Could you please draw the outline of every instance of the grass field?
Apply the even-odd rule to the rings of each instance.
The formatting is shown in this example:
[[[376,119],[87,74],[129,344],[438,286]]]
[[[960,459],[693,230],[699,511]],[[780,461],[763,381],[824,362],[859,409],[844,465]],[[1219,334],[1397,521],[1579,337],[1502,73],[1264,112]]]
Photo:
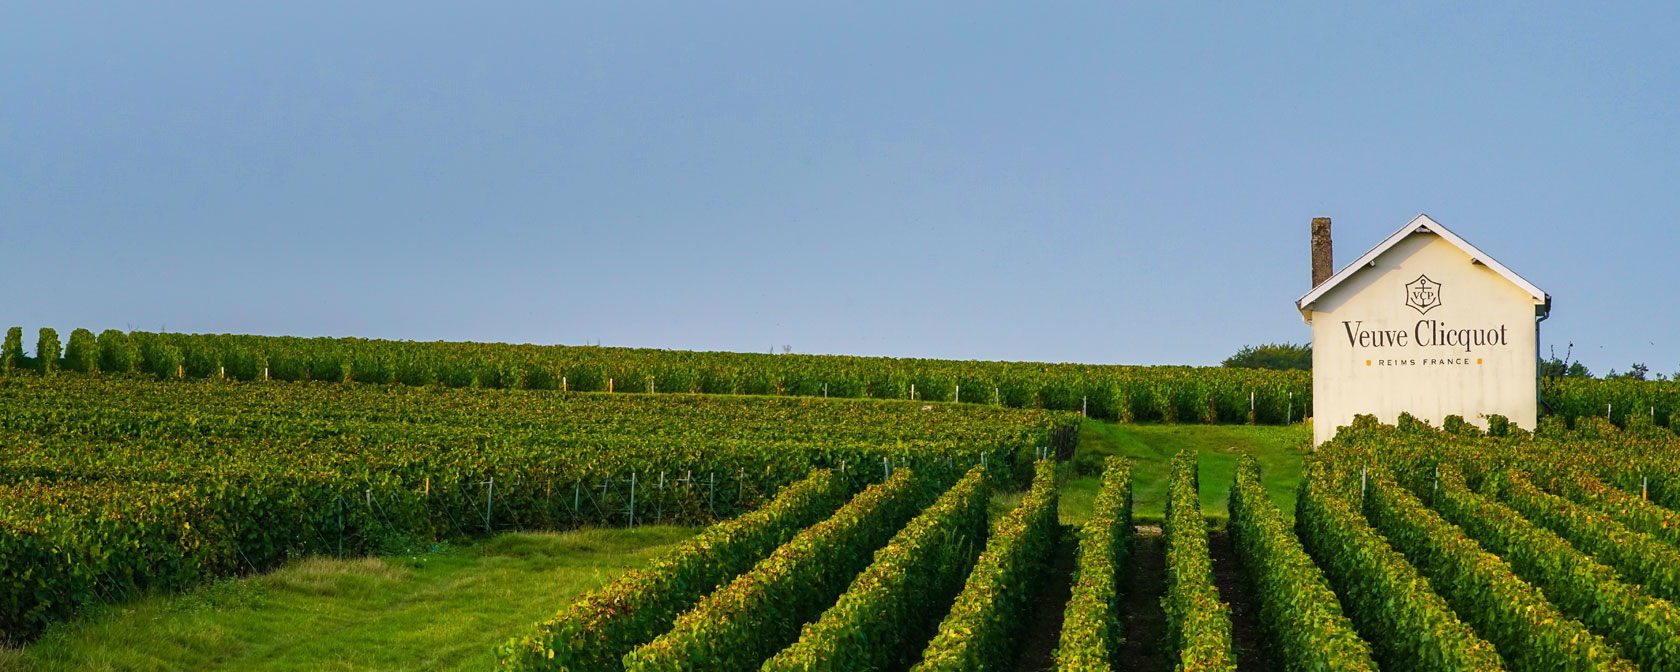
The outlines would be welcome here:
[[[696,531],[691,528],[648,526],[629,530],[586,530],[555,534],[507,534],[475,544],[413,555],[342,560],[318,558],[297,561],[266,575],[220,582],[184,595],[146,597],[129,604],[93,610],[76,620],[58,624],[27,649],[0,652],[0,670],[492,670],[495,645],[531,627],[579,594],[647,561]]]
[[[530,628],[582,592],[648,560],[693,533],[694,529],[650,526],[629,530],[602,529],[553,534],[508,534],[473,544],[412,555],[341,560],[317,558],[297,561],[266,575],[216,583],[184,595],[146,597],[124,605],[92,609],[78,619],[59,624],[24,650],[0,650],[0,670],[491,670],[495,645]],[[1074,468],[1099,464],[1104,455],[1119,455],[1133,459],[1136,512],[1141,523],[1158,522],[1163,515],[1169,457],[1186,446],[1200,450],[1204,511],[1221,520],[1238,453],[1249,452],[1261,460],[1265,485],[1282,508],[1292,512],[1307,433],[1302,427],[1119,424],[1089,420],[1083,426]],[[1074,476],[1062,490],[1062,523],[1079,525],[1088,515],[1098,477],[1087,474]],[[995,515],[1016,504],[1020,493],[1003,493],[993,501]]]

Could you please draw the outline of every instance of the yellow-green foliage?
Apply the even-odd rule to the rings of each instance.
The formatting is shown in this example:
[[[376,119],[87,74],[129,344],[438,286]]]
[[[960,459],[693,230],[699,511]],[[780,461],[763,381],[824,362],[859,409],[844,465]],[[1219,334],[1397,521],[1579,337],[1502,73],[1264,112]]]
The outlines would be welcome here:
[[[401,550],[457,535],[654,522],[708,523],[752,510],[815,468],[832,468],[852,491],[883,477],[883,461],[947,483],[982,461],[999,478],[1011,478],[1026,447],[1040,445],[1077,418],[1038,411],[955,405],[924,410],[918,404],[695,396],[599,395],[334,385],[154,381],[137,376],[56,375],[0,377],[0,525],[0,567],[22,569],[0,572],[0,630],[22,639],[85,603],[147,587],[175,588],[235,572],[262,571],[298,554],[350,555]],[[154,525],[154,517],[195,516]]]
[[[1365,500],[1367,516],[1377,530],[1410,560],[1463,619],[1498,649],[1510,667],[1519,670],[1636,670],[1610,647],[1578,622],[1559,613],[1536,588],[1514,575],[1509,564],[1488,552],[1393,481],[1380,466],[1370,471]]]
[[[991,533],[986,546],[965,585],[912,672],[974,672],[1005,669],[1015,653],[1013,640],[1025,624],[1028,599],[1047,573],[1057,530],[1058,503],[1055,462],[1041,461],[1036,464],[1033,484],[1015,509],[998,521]]]
[[[1664,558],[1672,558],[1660,540],[1666,510],[1637,495],[1606,485],[1606,480],[1637,489],[1649,473],[1664,481],[1678,468],[1671,455],[1680,442],[1666,430],[1648,427],[1620,430],[1602,419],[1580,419],[1572,430],[1557,422],[1545,423],[1532,435],[1522,433],[1509,437],[1452,436],[1429,428],[1400,429],[1368,423],[1320,447],[1314,460],[1321,473],[1338,472],[1357,489],[1360,465],[1391,472],[1433,510],[1506,563],[1517,576],[1540,590],[1549,604],[1617,647],[1619,654],[1646,670],[1680,670],[1680,610],[1658,593],[1673,589]],[[1574,544],[1547,527],[1566,525]],[[1626,577],[1643,575],[1648,585],[1630,583]],[[1544,640],[1519,646],[1548,647]],[[1312,490],[1320,479],[1308,478],[1307,489]],[[1532,485],[1553,489],[1554,496]],[[1622,566],[1622,574],[1605,563]],[[1496,501],[1495,494],[1515,507]],[[1477,611],[1475,618],[1492,617]]]
[[[8,372],[24,368],[26,357],[22,348],[22,327],[14,326],[8,329],[3,343],[0,347],[0,373]]]
[[[946,613],[985,542],[986,520],[990,492],[983,469],[976,467],[901,530],[874,557],[873,563],[855,578],[846,593],[814,622],[804,626],[799,640],[773,657],[760,669],[766,672],[844,672],[853,670],[900,669],[925,646],[942,614]]]
[[[806,529],[736,580],[712,593],[677,619],[670,631],[624,655],[624,668],[631,672],[698,670],[743,671],[758,669],[766,659],[796,639],[800,626],[823,612],[870,561],[872,554],[889,540],[926,503],[928,487],[907,469],[900,469],[885,482],[865,490],[829,518]]]
[[[78,328],[73,331],[66,346],[64,353],[64,365],[69,370],[84,373],[95,373],[99,371],[99,353],[94,335],[90,330]]]
[[[631,649],[667,632],[676,617],[718,586],[733,579],[806,527],[833,513],[845,497],[844,483],[831,471],[819,470],[803,481],[787,487],[773,502],[751,513],[713,525],[646,568],[633,571],[577,600],[555,617],[538,624],[536,633],[505,642],[498,650],[498,667],[508,670],[621,670],[621,657]]]
[[[1308,372],[1177,366],[1115,366],[835,356],[781,355],[616,348],[393,341],[350,338],[306,338],[239,335],[152,333],[135,331],[129,335],[140,344],[146,360],[143,370],[163,378],[218,377],[241,362],[265,361],[274,380],[372,383],[513,389],[561,389],[578,392],[731,394],[919,400],[1086,412],[1093,417],[1131,421],[1281,424],[1301,417],[1311,406],[1311,381]]]
[[[1449,465],[1441,469],[1439,494],[1434,507],[1444,516],[1510,563],[1518,575],[1540,587],[1559,610],[1574,617],[1619,645],[1621,653],[1647,670],[1680,670],[1680,612],[1668,601],[1655,598],[1639,587],[1622,582],[1617,573],[1570,546],[1563,538],[1524,519],[1519,513],[1469,490],[1455,469]]]
[[[1187,448],[1173,458],[1166,517],[1163,529],[1166,546],[1167,589],[1162,604],[1166,614],[1170,640],[1175,644],[1179,670],[1236,670],[1229,607],[1221,600],[1214,585],[1206,522],[1200,505],[1196,451]]]
[[[1297,512],[1297,530],[1303,544],[1342,599],[1342,605],[1371,646],[1383,668],[1453,672],[1463,670],[1491,671],[1505,669],[1493,646],[1476,635],[1429,586],[1428,582],[1365,521],[1355,504],[1349,503],[1338,475],[1321,463],[1309,462],[1301,489]],[[1351,478],[1354,488],[1358,487],[1357,465]]]
[[[62,346],[57,332],[50,328],[40,328],[37,344],[35,362],[40,372],[49,376],[60,368],[60,358],[62,354]]]
[[[1118,582],[1130,559],[1132,532],[1132,500],[1130,467],[1124,458],[1110,456],[1105,460],[1101,486],[1093,502],[1092,515],[1082,529],[1070,599],[1065,608],[1062,632],[1053,656],[1058,670],[1081,672],[1108,672],[1122,641],[1118,600]]]
[[[1373,672],[1377,669],[1368,644],[1358,636],[1321,571],[1306,554],[1283,515],[1260,484],[1258,462],[1246,454],[1240,460],[1229,502],[1230,521],[1229,528],[1240,563],[1260,609],[1259,620],[1275,663],[1287,672]]]
[[[1655,596],[1674,602],[1680,602],[1680,550],[1651,536],[1639,533],[1618,522],[1611,515],[1536,488],[1523,473],[1513,471],[1500,474],[1497,488],[1500,499],[1533,521],[1562,536],[1578,549],[1594,555],[1633,581],[1642,585]]]

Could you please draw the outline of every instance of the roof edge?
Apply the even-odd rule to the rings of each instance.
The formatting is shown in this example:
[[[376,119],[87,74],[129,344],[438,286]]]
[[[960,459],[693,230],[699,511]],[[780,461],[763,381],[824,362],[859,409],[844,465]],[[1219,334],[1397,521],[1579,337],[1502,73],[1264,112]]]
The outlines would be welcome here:
[[[1410,235],[1422,231],[1434,233],[1527,293],[1538,303],[1544,305],[1545,314],[1549,314],[1551,297],[1539,288],[1435,221],[1426,214],[1420,213],[1405,225],[1298,299],[1295,304],[1305,319],[1310,320],[1309,312],[1311,305],[1342,282],[1361,271],[1377,258]]]

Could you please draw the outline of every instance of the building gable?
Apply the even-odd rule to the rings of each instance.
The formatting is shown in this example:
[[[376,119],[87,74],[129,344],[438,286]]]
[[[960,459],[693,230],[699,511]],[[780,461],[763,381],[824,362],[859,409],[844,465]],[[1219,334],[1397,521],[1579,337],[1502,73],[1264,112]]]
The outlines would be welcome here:
[[[1375,266],[1378,259],[1417,234],[1432,235],[1456,248],[1469,258],[1470,263],[1483,266],[1530,297],[1536,304],[1536,316],[1545,316],[1549,311],[1551,300],[1550,296],[1502,264],[1430,218],[1425,214],[1420,214],[1363,255],[1297,300],[1296,304],[1304,320],[1310,324],[1315,303],[1344,285],[1360,286],[1356,279]]]

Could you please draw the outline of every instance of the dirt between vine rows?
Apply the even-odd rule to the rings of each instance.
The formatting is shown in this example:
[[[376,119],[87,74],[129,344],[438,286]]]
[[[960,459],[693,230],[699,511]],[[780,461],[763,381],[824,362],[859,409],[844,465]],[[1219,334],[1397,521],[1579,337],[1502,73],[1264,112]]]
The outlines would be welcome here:
[[[1271,672],[1274,668],[1263,645],[1263,636],[1260,630],[1259,604],[1254,601],[1242,576],[1233,540],[1225,531],[1209,531],[1209,547],[1215,584],[1221,599],[1230,606],[1234,651],[1239,672]]]
[[[1028,624],[1017,640],[1019,648],[1014,670],[1018,672],[1042,672],[1053,669],[1053,652],[1059,641],[1065,607],[1071,596],[1071,579],[1076,560],[1078,540],[1074,526],[1061,525],[1057,531],[1050,571],[1028,602]]]
[[[1123,643],[1112,665],[1113,669],[1140,672],[1170,672],[1174,666],[1167,635],[1165,615],[1160,603],[1165,591],[1165,546],[1161,527],[1153,525],[1137,525],[1127,574],[1122,580],[1121,606],[1124,618]]]
[[[1174,661],[1161,602],[1166,588],[1165,565],[1165,542],[1159,525],[1140,525],[1135,528],[1132,556],[1120,583],[1124,641],[1111,664],[1113,669],[1140,672],[1172,672]],[[1050,574],[1029,601],[1028,625],[1018,638],[1019,654],[1013,669],[1017,672],[1045,672],[1053,669],[1052,654],[1059,640],[1063,610],[1070,596],[1072,573],[1075,566],[1078,538],[1073,526],[1060,527]],[[1210,531],[1209,541],[1215,584],[1221,599],[1230,606],[1235,652],[1239,672],[1271,672],[1275,669],[1262,645],[1258,609],[1242,579],[1232,539],[1223,531]]]

